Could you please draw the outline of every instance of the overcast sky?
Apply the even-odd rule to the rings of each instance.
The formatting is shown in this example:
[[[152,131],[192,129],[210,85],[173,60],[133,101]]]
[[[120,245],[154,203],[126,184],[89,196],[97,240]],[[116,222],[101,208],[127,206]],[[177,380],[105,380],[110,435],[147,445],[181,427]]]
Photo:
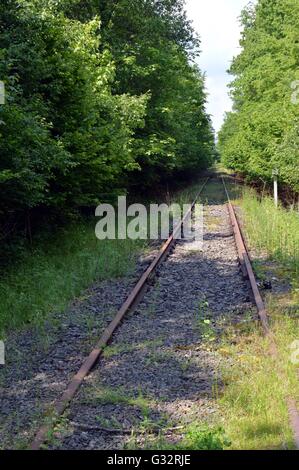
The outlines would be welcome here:
[[[238,18],[244,6],[248,4],[250,0],[186,0],[186,7],[189,17],[193,22],[194,27],[201,37],[201,48],[202,52],[199,60],[199,64],[202,70],[206,72],[207,77],[206,84],[209,95],[208,112],[212,115],[213,123],[215,130],[219,130],[223,121],[224,112],[231,110],[231,103],[228,93],[227,85],[232,78],[226,72],[234,55],[237,55],[239,50],[240,26]]]

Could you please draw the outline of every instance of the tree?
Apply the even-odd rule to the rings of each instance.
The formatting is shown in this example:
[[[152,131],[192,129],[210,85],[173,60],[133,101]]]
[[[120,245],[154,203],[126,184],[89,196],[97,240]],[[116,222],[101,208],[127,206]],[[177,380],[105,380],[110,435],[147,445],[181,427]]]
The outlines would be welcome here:
[[[0,220],[6,220],[9,214],[23,218],[32,210],[46,210],[65,213],[85,207],[93,207],[103,198],[102,193],[115,193],[118,189],[127,190],[137,181],[140,187],[184,173],[191,174],[210,164],[214,154],[214,140],[210,119],[205,110],[204,77],[191,60],[198,54],[199,41],[186,17],[182,0],[3,0],[0,7],[0,25],[1,53],[0,76],[6,83],[6,104],[0,108]]]
[[[241,43],[242,53],[234,59],[230,72],[236,77],[230,86],[234,103],[233,112],[228,115],[219,136],[219,145],[224,163],[229,167],[242,172],[252,179],[261,178],[270,181],[273,168],[279,168],[282,181],[299,191],[299,164],[298,127],[299,107],[291,102],[291,83],[299,78],[298,70],[299,56],[298,30],[299,26],[299,3],[295,0],[260,0],[254,9],[251,4],[242,14],[243,32]]]

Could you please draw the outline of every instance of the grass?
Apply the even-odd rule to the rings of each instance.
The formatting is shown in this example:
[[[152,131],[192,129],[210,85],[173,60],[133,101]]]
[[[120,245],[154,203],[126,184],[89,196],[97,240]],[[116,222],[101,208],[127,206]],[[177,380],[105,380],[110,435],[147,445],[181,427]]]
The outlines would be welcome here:
[[[205,216],[205,224],[207,228],[207,230],[212,231],[216,230],[219,226],[221,222],[221,217],[215,216],[211,216],[207,214]]]
[[[174,450],[222,450],[226,447],[230,447],[230,443],[223,429],[219,427],[206,427],[201,424],[203,423],[193,423],[187,427],[184,438],[180,442],[174,446]]]
[[[230,443],[225,434],[224,430],[221,428],[211,428],[203,426],[201,423],[193,423],[187,427],[185,435],[181,442],[177,443],[173,450],[222,450],[226,447],[230,447]]]
[[[250,245],[261,251],[265,250],[268,256],[284,265],[286,269],[290,271],[294,277],[298,277],[299,271],[299,213],[293,209],[287,210],[282,207],[276,208],[271,197],[267,197],[259,200],[253,191],[245,190],[242,203],[245,215],[245,220],[246,232],[248,236]]]
[[[166,418],[161,417],[159,421],[152,421],[150,417],[151,410],[155,409],[156,405],[155,401],[144,396],[140,389],[134,396],[123,387],[111,388],[102,386],[92,388],[92,395],[89,394],[87,399],[89,404],[92,398],[93,403],[122,405],[134,407],[140,409],[143,420],[138,423],[138,429],[146,432],[142,446],[138,441],[138,437],[132,428],[132,434],[124,447],[128,450],[136,449],[165,450],[222,450],[230,444],[223,429],[218,426],[209,426],[202,423],[193,423],[184,427],[182,430],[184,437],[177,442],[170,442],[163,434],[163,429],[167,430],[171,425]],[[151,434],[152,428],[161,427],[161,432],[158,436]],[[121,427],[118,422],[116,427]]]
[[[107,346],[104,350],[103,356],[107,358],[108,358],[124,353],[129,353],[136,350],[144,350],[149,347],[154,348],[160,346],[162,343],[162,339],[158,338],[154,340],[150,340],[135,344],[123,343],[112,345]]]
[[[196,320],[196,326],[199,332],[202,341],[206,343],[207,342],[211,342],[215,341],[216,337],[215,333],[211,319],[211,314],[209,304],[206,300],[202,300],[199,304],[199,309]]]
[[[5,339],[5,335],[11,330],[21,328],[27,325],[43,326],[49,315],[64,310],[70,302],[77,297],[94,282],[124,276],[129,272],[134,269],[137,252],[146,247],[146,240],[98,240],[95,235],[95,221],[81,221],[55,231],[55,235],[44,234],[33,246],[25,248],[22,258],[19,262],[15,262],[0,276],[0,339]],[[181,204],[190,202],[198,190],[200,182],[172,196],[172,201]],[[53,314],[50,321],[54,321]]]
[[[0,338],[9,330],[22,327],[29,324],[38,325],[43,324],[49,314],[64,310],[70,301],[80,295],[81,292],[95,281],[108,279],[122,276],[135,267],[135,254],[145,242],[128,240],[96,240],[93,222],[81,222],[65,229],[61,229],[56,235],[48,238],[46,242],[39,241],[32,249],[27,249],[21,262],[10,267],[0,280]]]
[[[126,450],[136,450],[140,449],[145,450],[171,450],[178,451],[182,450],[186,451],[199,450],[223,450],[231,445],[224,431],[221,427],[211,427],[195,422],[185,427],[182,431],[185,434],[183,438],[177,437],[179,438],[172,437],[172,443],[163,433],[163,431],[157,436],[150,435],[146,436],[141,445],[137,437],[133,434],[125,446]]]
[[[296,385],[295,381],[296,369],[290,362],[289,357],[286,357],[290,339],[288,335],[289,328],[283,320],[283,329],[279,328],[278,323],[274,329],[275,335],[279,339],[281,356],[278,361],[269,355],[269,343],[255,327],[251,333],[242,337],[234,338],[235,343],[225,347],[232,361],[227,363],[227,353],[226,360],[222,363],[227,364],[222,371],[222,379],[225,385],[220,402],[223,412],[223,418],[227,435],[231,441],[233,449],[246,450],[290,449],[294,447],[292,434],[289,424],[289,419],[285,399],[290,394],[296,395]]]
[[[148,419],[152,403],[151,400],[147,399],[142,393],[141,390],[138,390],[138,394],[135,396],[123,387],[113,388],[102,386],[100,387],[94,387],[91,392],[91,395],[88,396],[88,403],[91,399],[94,403],[101,404],[115,404],[124,405],[139,408],[143,417]]]
[[[246,190],[242,202],[244,223],[250,246],[259,255],[263,255],[253,265],[259,278],[263,278],[267,275],[269,259],[271,260],[271,270],[276,267],[275,275],[283,280],[286,276],[294,282],[292,291],[281,294],[270,293],[265,300],[271,324],[271,328],[278,350],[278,357],[274,357],[269,354],[270,348],[268,339],[264,337],[260,329],[253,323],[247,332],[234,331],[233,338],[226,337],[225,352],[230,359],[228,366],[225,360],[222,373],[224,387],[220,401],[227,435],[232,442],[232,449],[294,449],[293,435],[290,426],[286,398],[292,395],[299,403],[298,366],[293,359],[299,356],[295,349],[299,336],[299,291],[297,285],[299,262],[299,220],[298,213],[281,208],[276,209],[271,198],[258,199],[253,191]]]

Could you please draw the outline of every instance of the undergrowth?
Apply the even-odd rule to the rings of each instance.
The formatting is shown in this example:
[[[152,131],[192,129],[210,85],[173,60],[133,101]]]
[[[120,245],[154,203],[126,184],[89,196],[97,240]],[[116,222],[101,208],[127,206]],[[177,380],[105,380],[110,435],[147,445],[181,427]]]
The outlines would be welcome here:
[[[65,229],[61,229],[58,233],[44,241],[40,242],[25,252],[20,262],[10,267],[0,279],[0,338],[8,330],[30,324],[40,325],[50,313],[63,310],[71,300],[76,298],[81,292],[95,281],[123,276],[135,266],[135,254],[145,242],[129,240],[97,240],[94,231],[94,223],[82,221]]]
[[[260,200],[252,190],[246,190],[241,205],[243,209],[242,215],[245,231],[250,247],[259,258],[258,264],[253,263],[258,278],[263,279],[273,276],[273,263],[276,267],[276,281],[285,282],[286,277],[290,282],[291,290],[281,293],[273,292],[266,295],[265,302],[270,321],[271,329],[278,351],[277,357],[270,354],[269,340],[265,338],[259,326],[254,322],[247,332],[234,334],[233,341],[229,336],[223,340],[226,342],[226,353],[231,359],[227,366],[224,360],[222,373],[224,384],[221,400],[225,429],[234,449],[294,449],[294,442],[286,403],[286,399],[291,396],[299,402],[298,370],[299,360],[299,300],[298,281],[299,259],[299,215],[293,210],[288,210],[281,207],[276,208],[272,199],[267,197]]]
[[[294,277],[298,278],[299,270],[299,212],[294,209],[288,210],[280,206],[276,208],[271,197],[265,197],[260,200],[252,190],[248,190],[243,193],[242,207],[244,208],[246,232],[251,246],[258,250],[265,251],[269,257],[282,263],[290,272]]]

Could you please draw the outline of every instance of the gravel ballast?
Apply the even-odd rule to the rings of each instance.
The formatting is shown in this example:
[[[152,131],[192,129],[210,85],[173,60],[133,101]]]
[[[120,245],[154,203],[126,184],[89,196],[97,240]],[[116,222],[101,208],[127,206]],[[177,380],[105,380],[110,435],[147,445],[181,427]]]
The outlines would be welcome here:
[[[174,251],[160,268],[155,283],[150,288],[136,311],[127,318],[115,335],[111,345],[97,367],[87,379],[66,415],[66,422],[58,432],[58,443],[52,447],[67,449],[104,449],[147,448],[159,444],[162,435],[168,444],[175,444],[184,436],[184,429],[193,423],[213,423],[217,408],[215,389],[221,387],[220,358],[214,348],[207,347],[209,339],[221,331],[225,322],[238,321],[244,313],[252,310],[251,293],[240,272],[233,235],[226,206],[222,204],[205,205],[205,225],[203,246],[187,241],[178,242]]]
[[[221,387],[220,358],[215,348],[209,348],[209,341],[216,341],[227,323],[236,322],[253,309],[251,292],[240,271],[234,239],[226,206],[221,202],[208,203],[204,209],[204,245],[188,241],[178,241],[174,250],[160,267],[156,277],[137,309],[126,317],[98,364],[86,380],[63,418],[59,420],[47,445],[52,449],[105,449],[144,448],[156,444],[161,437],[171,444],[175,444],[183,437],[185,428],[194,423],[212,423],[217,412],[217,402],[215,390]],[[133,274],[123,279],[106,281],[92,287],[64,313],[59,315],[55,327],[50,321],[42,334],[31,330],[11,336],[7,345],[7,365],[0,372],[1,399],[0,404],[1,425],[0,436],[1,448],[18,448],[27,446],[54,400],[60,396],[73,374],[77,372],[84,359],[111,320],[150,261],[152,255],[139,261]]]

